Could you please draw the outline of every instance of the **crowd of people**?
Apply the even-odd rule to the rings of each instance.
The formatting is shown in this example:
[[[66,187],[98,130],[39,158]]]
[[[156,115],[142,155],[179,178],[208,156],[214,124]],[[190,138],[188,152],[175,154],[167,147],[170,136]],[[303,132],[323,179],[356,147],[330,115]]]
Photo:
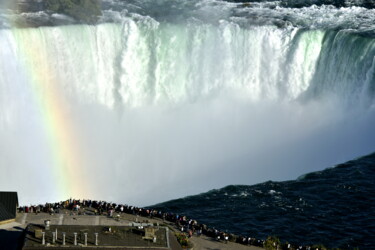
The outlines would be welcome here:
[[[266,240],[257,239],[253,237],[243,236],[239,236],[208,227],[207,225],[198,223],[196,220],[190,219],[185,216],[167,212],[159,211],[154,209],[131,206],[124,204],[118,204],[104,201],[88,200],[83,200],[69,199],[69,200],[52,203],[47,203],[43,205],[27,206],[22,206],[17,209],[21,213],[47,213],[51,214],[60,213],[64,210],[72,215],[106,215],[110,217],[115,217],[115,212],[118,215],[124,213],[150,218],[158,218],[175,224],[176,227],[183,232],[187,233],[188,237],[195,235],[199,236],[203,234],[207,236],[226,243],[229,241],[238,243],[240,244],[264,247],[266,243]],[[277,245],[273,243],[276,249],[280,249],[317,250],[321,250],[321,247],[302,246],[298,246],[287,243]]]

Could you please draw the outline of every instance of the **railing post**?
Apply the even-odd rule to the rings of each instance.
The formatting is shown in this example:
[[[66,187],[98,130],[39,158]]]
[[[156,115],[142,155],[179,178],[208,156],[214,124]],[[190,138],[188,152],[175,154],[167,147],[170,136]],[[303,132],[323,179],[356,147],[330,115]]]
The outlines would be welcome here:
[[[62,245],[65,245],[65,240],[66,234],[64,231],[62,234]]]
[[[95,233],[95,245],[98,246],[98,233]]]
[[[74,232],[74,244],[76,247],[77,243],[77,232]]]
[[[42,232],[42,245],[45,245],[45,232]]]
[[[84,245],[87,246],[87,233],[84,233]]]

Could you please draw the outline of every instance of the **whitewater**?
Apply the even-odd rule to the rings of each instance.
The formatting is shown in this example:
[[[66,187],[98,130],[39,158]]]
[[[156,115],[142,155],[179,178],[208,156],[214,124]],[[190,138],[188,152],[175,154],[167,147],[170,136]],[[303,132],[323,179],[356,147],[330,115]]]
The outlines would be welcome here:
[[[0,190],[18,190],[21,204],[61,200],[71,197],[96,199],[140,205],[152,204],[233,184],[253,184],[268,180],[286,180],[373,152],[375,148],[375,104],[375,33],[373,23],[375,11],[359,6],[334,7],[329,5],[297,7],[284,6],[277,2],[257,2],[246,5],[239,3],[200,0],[196,1],[125,1],[103,1],[102,15],[96,25],[81,24],[64,15],[42,12],[16,14],[4,8],[0,12]],[[31,27],[17,27],[14,23],[32,23]]]

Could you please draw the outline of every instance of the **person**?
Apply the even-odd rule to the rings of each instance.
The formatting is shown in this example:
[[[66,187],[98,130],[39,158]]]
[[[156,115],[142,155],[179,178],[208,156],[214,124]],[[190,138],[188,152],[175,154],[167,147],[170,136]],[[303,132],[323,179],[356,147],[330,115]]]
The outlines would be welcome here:
[[[225,243],[227,244],[229,239],[228,235],[226,233],[224,239],[225,237]]]

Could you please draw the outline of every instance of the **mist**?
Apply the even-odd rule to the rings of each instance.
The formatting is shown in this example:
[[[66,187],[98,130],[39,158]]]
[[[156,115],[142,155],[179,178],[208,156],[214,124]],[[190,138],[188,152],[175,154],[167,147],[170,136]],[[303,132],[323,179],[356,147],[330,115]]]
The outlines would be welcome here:
[[[212,101],[171,108],[152,108],[126,112],[119,122],[114,119],[116,129],[112,129],[106,124],[101,124],[90,129],[91,135],[103,135],[95,138],[95,143],[100,164],[92,169],[98,170],[102,166],[108,165],[107,179],[101,179],[94,182],[104,186],[110,183],[116,188],[116,195],[109,191],[103,193],[102,198],[110,197],[114,200],[121,201],[120,197],[124,197],[130,204],[149,205],[162,201],[198,193],[232,184],[253,184],[269,180],[284,180],[293,179],[305,173],[323,169],[373,151],[375,135],[371,130],[374,123],[374,114],[370,112],[366,114],[348,114],[331,104],[313,104],[304,106],[285,104],[265,103],[244,103],[230,97],[221,97]],[[117,133],[104,132],[113,130]]]
[[[375,121],[372,86],[374,82],[374,40],[346,32],[292,28],[280,29],[274,26],[254,27],[245,29],[235,23],[223,21],[216,25],[193,21],[183,24],[159,23],[149,17],[123,17],[122,22],[97,25],[78,25],[7,30],[0,30],[0,121],[0,189],[18,191],[21,204],[34,204],[73,198],[97,199],[143,206],[198,193],[232,184],[254,184],[269,180],[289,180],[309,172],[322,169],[375,151]],[[367,45],[356,47],[355,53],[351,50],[357,43]]]
[[[375,123],[373,111],[347,113],[334,103],[324,102],[306,104],[261,102],[252,103],[232,95],[225,94],[212,100],[174,106],[157,107],[153,106],[123,110],[119,112],[95,105],[76,105],[69,116],[77,131],[78,137],[73,139],[79,146],[79,156],[86,160],[83,168],[80,185],[84,185],[89,192],[77,198],[100,199],[143,206],[198,193],[232,184],[253,184],[269,180],[284,180],[293,179],[305,173],[326,168],[353,158],[373,151],[375,134],[372,130]],[[3,189],[18,190],[22,204],[43,202],[69,198],[59,196],[51,172],[48,147],[44,144],[40,129],[29,125],[33,117],[25,112],[6,134],[2,127],[1,142],[1,165],[6,167],[0,183]]]

